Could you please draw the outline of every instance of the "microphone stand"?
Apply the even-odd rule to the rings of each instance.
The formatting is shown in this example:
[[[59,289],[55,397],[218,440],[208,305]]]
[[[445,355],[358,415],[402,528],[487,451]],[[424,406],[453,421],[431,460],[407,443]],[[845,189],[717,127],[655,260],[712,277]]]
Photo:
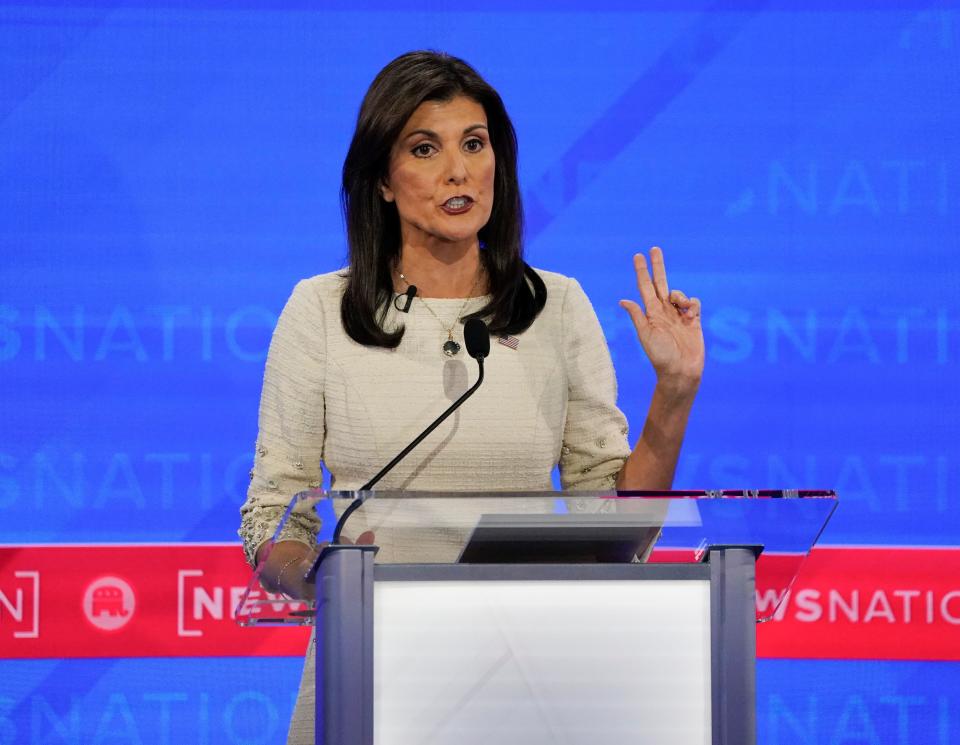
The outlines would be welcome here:
[[[364,485],[360,487],[359,492],[367,492],[385,475],[468,399],[480,386],[484,378],[484,358],[489,352],[489,337],[485,324],[479,319],[469,319],[466,324],[465,337],[469,354],[477,360],[479,368],[478,380],[445,411],[406,447]],[[332,544],[339,544],[341,532],[347,519],[362,505],[366,498],[361,494],[350,504],[337,522],[332,539]]]

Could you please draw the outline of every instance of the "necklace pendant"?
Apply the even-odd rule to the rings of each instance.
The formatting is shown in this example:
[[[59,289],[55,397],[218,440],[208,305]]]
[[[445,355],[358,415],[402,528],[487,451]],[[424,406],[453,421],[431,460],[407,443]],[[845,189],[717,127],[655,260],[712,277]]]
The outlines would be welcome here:
[[[444,354],[449,357],[452,357],[458,354],[461,348],[460,344],[453,340],[454,339],[450,339],[444,343],[442,349]]]

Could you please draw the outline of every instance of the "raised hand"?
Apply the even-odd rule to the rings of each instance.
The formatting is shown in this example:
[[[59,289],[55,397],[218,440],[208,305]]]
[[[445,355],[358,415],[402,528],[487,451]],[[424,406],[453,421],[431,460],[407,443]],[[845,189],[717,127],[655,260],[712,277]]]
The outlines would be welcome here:
[[[637,284],[643,307],[632,300],[621,300],[620,305],[628,311],[635,326],[640,343],[655,369],[659,385],[663,384],[676,393],[694,393],[698,387],[704,366],[705,350],[700,316],[702,312],[698,298],[687,298],[683,292],[669,289],[662,250],[656,246],[649,251],[653,274],[652,278],[643,255],[638,253],[634,257]]]

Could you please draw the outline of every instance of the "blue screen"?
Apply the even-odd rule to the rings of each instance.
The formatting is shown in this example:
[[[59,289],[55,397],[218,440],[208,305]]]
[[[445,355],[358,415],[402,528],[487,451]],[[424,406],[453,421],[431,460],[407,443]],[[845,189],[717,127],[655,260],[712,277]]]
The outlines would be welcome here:
[[[442,49],[470,61],[501,93],[518,132],[529,263],[577,277],[595,305],[616,365],[622,407],[638,435],[655,380],[619,299],[636,296],[630,256],[662,245],[672,285],[702,299],[708,362],[677,472],[677,488],[832,488],[842,502],[821,541],[833,545],[960,546],[960,14],[951,2],[574,2],[517,4],[495,1],[465,10],[438,3],[20,3],[0,7],[0,358],[0,543],[233,541],[248,480],[265,354],[278,313],[297,279],[345,266],[346,248],[338,200],[340,170],[363,93],[377,71],[396,55],[417,48]],[[267,721],[286,721],[296,680],[296,659],[4,663],[0,683],[0,742],[159,742],[160,724],[126,735],[126,706],[138,725],[182,705],[190,716],[170,715],[170,742],[273,742],[282,736],[244,729],[243,711],[259,705]],[[857,742],[948,743],[958,729],[957,666],[946,663],[770,661],[761,664],[761,736],[768,743]],[[167,670],[186,677],[162,706],[139,681],[160,680]],[[234,705],[237,723],[177,734],[200,716],[204,694],[212,722]],[[99,700],[73,731],[65,690]],[[264,671],[276,672],[276,689],[245,685]],[[213,691],[213,682],[235,677],[237,690]],[[839,697],[810,696],[829,682]]]

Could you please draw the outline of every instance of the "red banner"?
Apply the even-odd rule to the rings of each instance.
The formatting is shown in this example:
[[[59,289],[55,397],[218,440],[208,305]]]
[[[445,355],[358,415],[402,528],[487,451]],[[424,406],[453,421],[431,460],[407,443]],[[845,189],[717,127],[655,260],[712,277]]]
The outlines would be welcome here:
[[[809,555],[794,586],[784,598],[772,620],[758,626],[758,655],[764,657],[865,659],[960,660],[960,549],[954,548],[817,548]],[[775,601],[773,595],[758,587],[758,607]]]
[[[35,546],[0,549],[0,658],[303,655],[310,631],[302,628],[250,628],[237,626],[233,614],[250,578],[250,571],[238,545],[180,544],[176,545],[84,546]]]
[[[310,631],[302,628],[245,628],[237,625],[233,614],[250,577],[238,545],[117,545],[0,547],[0,658],[303,655]],[[761,657],[960,660],[960,549],[822,548],[812,551],[796,583],[782,601],[772,621],[758,626],[758,653]],[[777,593],[762,586],[758,587],[758,607],[773,607]]]

